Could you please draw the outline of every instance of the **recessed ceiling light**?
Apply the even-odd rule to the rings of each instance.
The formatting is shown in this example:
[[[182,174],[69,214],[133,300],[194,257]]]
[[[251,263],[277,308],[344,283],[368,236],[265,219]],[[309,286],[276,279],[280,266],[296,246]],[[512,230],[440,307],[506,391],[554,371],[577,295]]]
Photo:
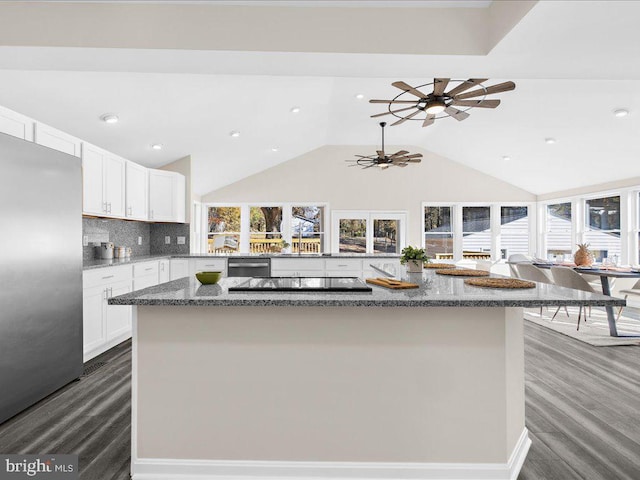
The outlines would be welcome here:
[[[105,114],[100,117],[100,119],[106,123],[110,124],[114,124],[118,122],[119,121],[119,117],[117,115],[113,114]]]
[[[291,114],[292,113],[299,113],[301,109],[299,108],[301,107],[295,106],[290,109]]]
[[[360,93],[358,94],[356,94],[355,97],[357,100],[361,100],[364,99],[364,95]]]
[[[545,143],[548,144],[553,144],[557,143],[557,141],[556,139],[551,137],[547,137],[546,139],[545,137]]]
[[[163,144],[152,144],[151,147],[152,149],[157,150],[162,150],[163,146]]]
[[[240,132],[234,130],[229,133],[230,136],[236,138],[240,136]]]
[[[275,147],[271,148],[271,151],[274,152],[278,152],[279,150],[279,148]]]
[[[510,161],[511,159],[511,157],[506,155],[501,158],[505,161]]]
[[[629,111],[627,109],[621,108],[613,111],[613,114],[617,117],[624,117],[628,115],[629,113]]]

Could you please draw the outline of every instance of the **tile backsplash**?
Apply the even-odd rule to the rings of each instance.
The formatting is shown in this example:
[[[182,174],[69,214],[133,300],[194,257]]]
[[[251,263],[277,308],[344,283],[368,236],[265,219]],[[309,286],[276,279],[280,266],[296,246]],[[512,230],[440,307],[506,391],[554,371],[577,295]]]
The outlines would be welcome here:
[[[114,246],[126,246],[132,248],[132,256],[180,254],[189,254],[189,224],[179,224],[167,223],[151,224],[143,222],[120,220],[116,219],[88,218],[83,217],[83,236],[87,237],[89,246],[83,247],[83,261],[95,259],[95,250],[93,244],[109,241],[114,243]],[[184,244],[178,244],[178,237],[184,237]],[[138,237],[142,237],[142,244],[138,246]],[[168,235],[170,243],[166,245],[165,240]]]

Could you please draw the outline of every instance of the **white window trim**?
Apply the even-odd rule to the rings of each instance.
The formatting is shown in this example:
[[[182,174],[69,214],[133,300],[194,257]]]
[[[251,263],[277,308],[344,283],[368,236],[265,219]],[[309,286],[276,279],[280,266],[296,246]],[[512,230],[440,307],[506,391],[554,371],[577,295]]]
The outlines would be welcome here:
[[[389,211],[367,210],[335,210],[331,212],[331,253],[339,253],[340,234],[339,223],[340,219],[361,219],[366,220],[366,253],[373,253],[373,220],[399,220],[399,227],[397,243],[400,251],[406,246],[407,228],[409,217],[408,212],[404,211]]]

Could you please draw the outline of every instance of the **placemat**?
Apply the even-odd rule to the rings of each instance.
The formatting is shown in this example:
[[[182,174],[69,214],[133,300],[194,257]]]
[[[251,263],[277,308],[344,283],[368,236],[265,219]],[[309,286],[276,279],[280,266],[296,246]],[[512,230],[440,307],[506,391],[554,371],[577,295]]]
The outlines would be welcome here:
[[[456,268],[456,264],[440,263],[425,263],[423,268],[430,269],[451,269]]]
[[[471,279],[468,279],[463,282],[466,284],[481,287],[510,289],[529,288],[533,288],[537,285],[533,282],[518,279],[506,278],[475,278]]]
[[[442,270],[436,270],[436,274],[445,275],[455,276],[474,277],[482,277],[489,276],[489,272],[481,270],[465,269],[444,269]]]

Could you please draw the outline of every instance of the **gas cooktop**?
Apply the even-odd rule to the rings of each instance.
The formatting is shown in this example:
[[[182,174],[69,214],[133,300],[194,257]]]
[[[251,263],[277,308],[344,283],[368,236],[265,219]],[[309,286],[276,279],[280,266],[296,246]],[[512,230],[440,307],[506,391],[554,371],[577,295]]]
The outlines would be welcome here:
[[[253,277],[244,282],[228,288],[228,292],[371,292],[372,288],[365,283],[362,279],[355,277]]]

